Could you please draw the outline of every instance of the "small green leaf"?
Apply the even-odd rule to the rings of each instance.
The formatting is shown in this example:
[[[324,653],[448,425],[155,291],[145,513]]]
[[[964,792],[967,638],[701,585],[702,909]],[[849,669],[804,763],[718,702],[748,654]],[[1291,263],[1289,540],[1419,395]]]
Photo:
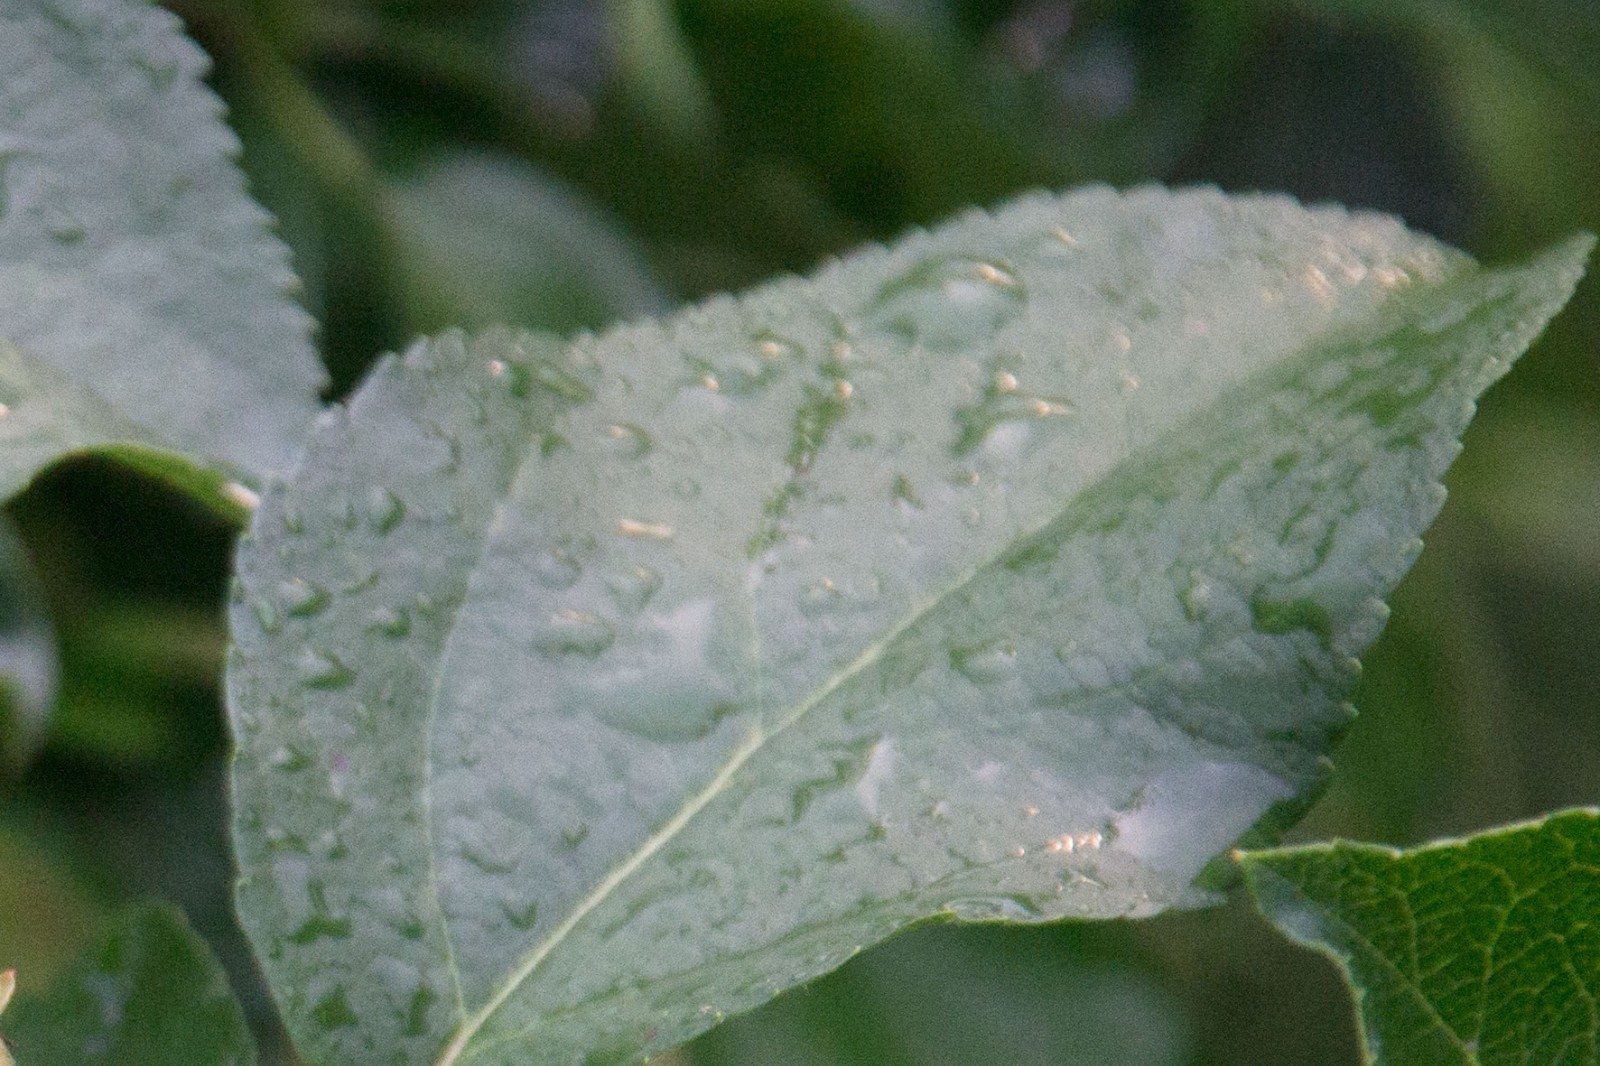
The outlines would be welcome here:
[[[28,974],[19,974],[18,998],[4,1017],[4,1030],[22,1066],[82,1066],[91,1062],[128,1066],[135,1064],[181,1063],[185,1066],[246,1066],[255,1062],[255,1051],[239,1005],[209,949],[172,906],[153,904],[129,908],[113,919],[108,933],[43,992],[28,987]]]
[[[268,491],[240,551],[227,689],[239,748],[234,774],[242,917],[304,1054],[324,1062],[615,1062],[668,1047],[925,917],[1023,921],[1146,915],[1215,898],[1195,881],[1229,844],[1292,818],[1325,777],[1327,745],[1346,725],[1357,654],[1382,628],[1385,596],[1414,559],[1476,395],[1507,368],[1570,294],[1592,241],[1580,237],[1525,265],[1492,272],[1385,217],[1211,191],[1094,190],[1028,199],[752,292],[569,343],[541,334],[444,335],[383,363],[349,406],[321,423],[293,481]]]
[[[219,487],[231,477],[252,481],[292,466],[313,415],[323,375],[310,342],[310,321],[288,296],[295,283],[282,245],[270,234],[267,216],[248,198],[234,160],[239,144],[220,120],[221,103],[201,82],[207,61],[166,12],[130,0],[2,0],[0,9],[0,222],[0,498],[16,492],[48,463],[79,450],[104,448],[124,457],[159,453],[138,464],[215,500]]]
[[[1552,815],[1542,820],[1405,851],[1367,844],[1336,843],[1244,853],[1238,858],[1260,910],[1287,936],[1332,958],[1346,974],[1359,1009],[1366,1062],[1393,1066],[1550,1066],[1600,1062],[1600,812],[1590,808]]]

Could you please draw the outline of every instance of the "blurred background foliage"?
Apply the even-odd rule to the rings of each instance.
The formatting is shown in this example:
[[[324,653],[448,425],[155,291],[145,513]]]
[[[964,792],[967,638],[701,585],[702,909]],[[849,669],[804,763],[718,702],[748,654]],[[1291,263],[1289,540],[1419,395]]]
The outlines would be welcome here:
[[[1387,211],[1493,262],[1518,257],[1575,228],[1600,229],[1600,7],[1584,0],[176,0],[171,5],[215,59],[214,85],[228,103],[253,191],[280,218],[340,397],[378,354],[443,325],[505,321],[569,332],[743,286],[1031,187],[1152,181],[1275,190]],[[217,695],[225,642],[222,614],[233,529],[156,484],[88,459],[57,468],[10,508],[0,547],[0,963],[19,966],[24,984],[48,981],[115,903],[151,892],[179,903],[224,957],[274,1060],[276,1024],[230,912],[224,774],[227,746]],[[1295,839],[1341,836],[1408,845],[1600,797],[1600,286],[1592,277],[1547,336],[1486,400],[1421,563],[1396,595],[1390,629],[1367,657],[1356,725],[1335,756],[1341,771]],[[666,1057],[672,1064],[1354,1064],[1358,1059],[1348,1000],[1328,964],[1280,942],[1237,900],[1219,910],[1136,923],[918,929]]]

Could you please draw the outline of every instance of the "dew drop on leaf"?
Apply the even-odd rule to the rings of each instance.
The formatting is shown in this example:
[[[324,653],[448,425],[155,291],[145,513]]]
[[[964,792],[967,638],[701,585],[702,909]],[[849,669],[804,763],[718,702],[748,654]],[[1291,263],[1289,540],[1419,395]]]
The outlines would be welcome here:
[[[548,657],[576,656],[594,658],[610,648],[615,639],[615,631],[612,625],[604,619],[585,612],[567,610],[559,612],[548,619],[533,642],[533,649]]]
[[[1026,921],[1039,919],[1038,913],[1030,904],[1021,899],[1008,896],[984,896],[957,899],[948,902],[943,909],[961,921]]]
[[[987,685],[1003,680],[1013,671],[1016,664],[1017,652],[1015,643],[1003,641],[974,647],[952,649],[950,653],[951,666],[961,675],[976,684]]]
[[[647,606],[661,586],[662,578],[659,572],[647,566],[640,565],[608,578],[607,585],[618,607],[628,613],[637,613]]]
[[[367,627],[369,631],[378,633],[386,637],[399,638],[407,636],[411,630],[411,618],[409,612],[403,607],[399,608],[383,606],[375,608],[369,613]]]
[[[303,648],[296,660],[296,672],[302,683],[308,687],[319,689],[335,689],[347,686],[355,679],[355,672],[332,654],[309,646]]]
[[[403,518],[405,511],[404,503],[389,490],[381,486],[374,486],[369,492],[366,504],[367,519],[373,531],[381,535],[390,532]]]
[[[329,595],[327,590],[316,584],[295,577],[280,583],[278,587],[279,596],[288,615],[297,618],[309,618],[322,612],[329,604]]]
[[[637,425],[629,424],[610,424],[603,432],[608,451],[619,459],[630,460],[642,458],[652,450],[654,443],[649,433]]]
[[[925,259],[881,288],[872,321],[880,328],[935,349],[962,349],[984,342],[1023,313],[1026,303],[1026,289],[1013,272],[999,264],[952,256],[938,256]]]

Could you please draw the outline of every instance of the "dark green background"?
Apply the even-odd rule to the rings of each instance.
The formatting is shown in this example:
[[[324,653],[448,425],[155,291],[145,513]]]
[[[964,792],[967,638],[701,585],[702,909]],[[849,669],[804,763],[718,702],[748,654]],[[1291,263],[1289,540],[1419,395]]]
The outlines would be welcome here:
[[[1152,181],[1276,190],[1390,212],[1491,262],[1517,257],[1577,228],[1600,229],[1600,12],[1593,0],[1018,0],[489,0],[185,0],[172,4],[217,62],[213,83],[230,105],[254,193],[282,219],[339,395],[373,358],[423,329],[499,316],[564,332],[810,267],[829,255],[1032,187]],[[1421,563],[1396,595],[1390,629],[1367,657],[1357,725],[1336,754],[1340,775],[1294,839],[1340,836],[1408,845],[1600,797],[1600,287],[1592,278],[1543,340],[1486,400]],[[46,750],[24,775],[0,778],[0,961],[37,983],[58,970],[115,903],[152,892],[178,902],[226,960],[257,1028],[271,1041],[275,1022],[228,909],[223,769],[227,749],[217,699],[231,530],[169,491],[96,461],[63,465],[9,508],[41,573],[62,660],[60,707]],[[1349,1005],[1329,964],[1279,941],[1245,905],[1139,923],[922,929],[694,1043],[675,1064],[1352,1063],[1357,1059]],[[465,150],[520,160],[547,186],[514,230],[465,231],[436,248],[406,223],[404,191],[441,160]],[[506,284],[508,258],[538,280]]]

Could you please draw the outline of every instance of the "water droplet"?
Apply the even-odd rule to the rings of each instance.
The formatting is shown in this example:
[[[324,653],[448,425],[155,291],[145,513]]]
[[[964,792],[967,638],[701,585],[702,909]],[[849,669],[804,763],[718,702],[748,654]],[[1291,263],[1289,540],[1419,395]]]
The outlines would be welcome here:
[[[662,584],[661,575],[652,568],[640,565],[609,578],[607,584],[618,607],[626,612],[637,613],[649,603]]]
[[[340,584],[340,592],[347,594],[353,594],[367,591],[375,587],[381,579],[381,572],[375,569],[359,572]]]
[[[759,350],[749,354],[741,352],[719,353],[714,360],[692,355],[686,359],[696,384],[709,391],[734,396],[747,396],[763,390],[779,377],[783,371],[777,359],[765,355]]]
[[[274,768],[287,772],[297,772],[305,769],[312,764],[312,759],[303,752],[296,748],[285,746],[277,749],[269,756],[269,761]]]
[[[1012,270],[1001,264],[953,256],[927,258],[879,290],[873,322],[881,328],[937,349],[966,348],[991,336],[1023,313],[1027,290]]]
[[[582,573],[582,564],[571,549],[564,547],[557,547],[539,554],[534,561],[534,577],[540,586],[557,591],[569,589],[579,581]]]
[[[424,982],[418,986],[411,999],[407,1015],[405,1034],[410,1037],[424,1037],[432,1031],[429,1015],[432,1007],[438,998],[431,986]]]
[[[537,922],[538,904],[536,900],[521,901],[513,899],[502,899],[500,906],[503,914],[513,928],[524,931],[532,929]]]
[[[375,485],[369,492],[366,504],[367,519],[373,531],[381,535],[389,532],[404,518],[405,506],[401,500],[386,488]]]
[[[45,231],[51,239],[59,243],[69,245],[79,243],[86,234],[86,226],[76,215],[65,209],[54,205],[47,212],[45,220]]]
[[[282,630],[283,617],[276,603],[264,597],[256,597],[250,601],[250,608],[253,615],[263,633],[270,636],[278,633]]]
[[[325,860],[336,861],[347,857],[348,849],[336,833],[330,830],[319,835],[316,842],[315,852]]]
[[[674,536],[674,530],[670,525],[639,520],[631,518],[618,519],[617,528],[618,533],[631,538],[662,541],[669,540]]]
[[[897,475],[894,481],[891,495],[893,500],[919,510],[923,505],[922,501],[911,482],[903,475]]]
[[[649,453],[653,447],[653,442],[648,432],[634,424],[611,424],[604,432],[610,452],[616,457],[627,460],[638,459]]]
[[[329,1031],[359,1024],[359,1019],[350,1005],[344,989],[341,986],[318,1002],[311,1012],[312,1017],[323,1030]]]
[[[970,453],[985,443],[999,426],[1010,422],[1030,421],[1069,414],[1073,409],[1071,402],[1063,396],[1040,396],[1028,391],[1010,367],[1017,357],[1013,354],[995,359],[992,374],[978,402],[956,409],[953,416],[958,428],[957,437],[951,448],[952,454],[959,457]]]
[[[355,672],[332,654],[306,646],[296,660],[296,669],[301,682],[308,687],[323,689],[345,688],[355,680]]]
[[[302,946],[324,939],[345,940],[351,937],[353,930],[352,921],[347,917],[336,918],[321,913],[313,915],[305,921],[288,936],[289,942]]]
[[[291,617],[310,617],[318,614],[329,605],[329,593],[317,584],[296,578],[281,582],[278,587],[279,598],[283,603],[285,612]]]
[[[293,854],[307,854],[309,850],[304,840],[300,836],[291,833],[279,826],[269,826],[264,833],[269,850],[280,853]]]
[[[1186,618],[1191,622],[1199,622],[1205,618],[1212,603],[1214,588],[1209,578],[1199,572],[1194,572],[1191,576],[1191,581],[1179,594]]]
[[[763,331],[753,338],[757,352],[763,359],[776,361],[803,356],[803,348],[793,341],[768,331]]]
[[[988,685],[1002,680],[1010,674],[1016,665],[1017,651],[1014,643],[1001,641],[973,647],[950,649],[950,660],[952,668],[975,684]]]
[[[806,586],[800,595],[800,608],[803,614],[812,616],[834,610],[844,604],[844,594],[831,579],[823,578]]]
[[[384,606],[373,609],[368,616],[367,629],[387,637],[398,638],[407,636],[411,629],[411,618],[409,612],[402,608]]]
[[[533,640],[533,648],[540,653],[552,657],[575,655],[592,658],[599,655],[611,646],[615,638],[614,628],[605,620],[584,612],[564,610],[551,617],[540,634]]]
[[[459,850],[460,857],[484,873],[496,876],[512,873],[517,869],[517,863],[513,857],[495,853],[481,845],[469,843],[463,845]]]
[[[1040,915],[1029,902],[1019,897],[1009,896],[969,897],[952,900],[946,903],[943,909],[958,919],[964,921],[1034,921],[1040,919]]]

